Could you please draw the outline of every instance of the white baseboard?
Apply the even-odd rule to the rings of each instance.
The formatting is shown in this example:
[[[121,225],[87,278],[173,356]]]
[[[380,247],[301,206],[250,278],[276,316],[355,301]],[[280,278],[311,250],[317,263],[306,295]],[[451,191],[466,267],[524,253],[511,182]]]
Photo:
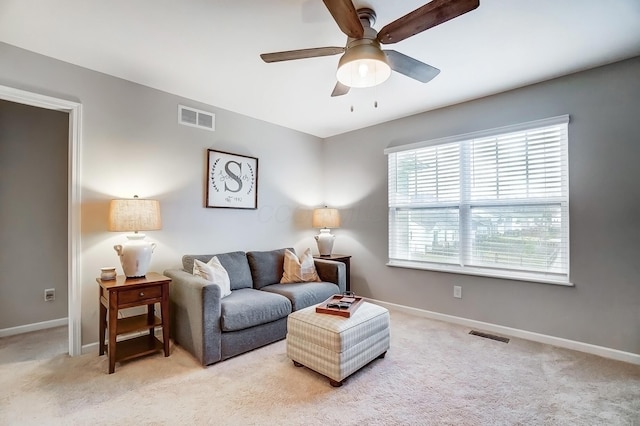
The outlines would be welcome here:
[[[90,353],[98,354],[99,351],[98,342],[94,342],[86,345],[82,345],[81,349],[81,353],[82,355]]]
[[[374,303],[386,307],[389,309],[409,313],[414,315],[456,324],[472,328],[475,328],[500,334],[569,349],[592,354],[611,359],[625,362],[633,364],[640,365],[640,354],[632,353],[609,348],[567,339],[537,333],[503,326],[464,318],[396,304],[381,301],[373,299],[366,299]]]
[[[68,318],[61,318],[59,319],[51,320],[8,328],[0,329],[0,337],[4,337],[26,333],[34,331],[42,330],[61,326],[68,325]]]

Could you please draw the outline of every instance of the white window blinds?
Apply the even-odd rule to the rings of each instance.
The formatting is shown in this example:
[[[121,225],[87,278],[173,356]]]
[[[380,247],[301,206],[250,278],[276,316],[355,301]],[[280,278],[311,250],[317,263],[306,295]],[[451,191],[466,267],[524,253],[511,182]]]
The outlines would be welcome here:
[[[389,265],[441,269],[457,272],[568,283],[569,265],[568,184],[567,131],[568,115],[536,122],[387,150],[389,169]]]

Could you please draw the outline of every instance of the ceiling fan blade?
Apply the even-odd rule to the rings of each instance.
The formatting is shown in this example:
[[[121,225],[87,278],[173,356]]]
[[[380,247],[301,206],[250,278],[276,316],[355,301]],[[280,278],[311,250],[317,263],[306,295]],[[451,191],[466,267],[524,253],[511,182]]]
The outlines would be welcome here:
[[[339,82],[337,82],[331,95],[331,97],[340,96],[344,95],[348,93],[350,89],[350,87],[343,84]]]
[[[323,47],[319,48],[314,48],[285,51],[261,54],[260,56],[264,62],[270,63],[275,62],[293,60],[317,57],[334,55],[344,53],[345,49],[344,47]]]
[[[378,33],[378,41],[383,44],[389,44],[398,42],[433,27],[473,10],[479,6],[479,0],[432,0],[432,1],[383,27]]]
[[[390,66],[393,70],[423,83],[427,83],[434,78],[440,73],[440,70],[422,62],[394,50],[383,50],[386,56]]]
[[[352,38],[361,38],[364,33],[364,29],[354,6],[351,0],[323,0],[327,8],[343,33]]]

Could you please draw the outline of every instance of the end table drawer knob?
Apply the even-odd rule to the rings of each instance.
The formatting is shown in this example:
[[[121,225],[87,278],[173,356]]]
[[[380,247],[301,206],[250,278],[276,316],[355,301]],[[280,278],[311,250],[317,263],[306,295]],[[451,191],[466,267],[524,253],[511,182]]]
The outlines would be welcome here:
[[[144,292],[140,292],[140,296],[143,297],[144,296]]]

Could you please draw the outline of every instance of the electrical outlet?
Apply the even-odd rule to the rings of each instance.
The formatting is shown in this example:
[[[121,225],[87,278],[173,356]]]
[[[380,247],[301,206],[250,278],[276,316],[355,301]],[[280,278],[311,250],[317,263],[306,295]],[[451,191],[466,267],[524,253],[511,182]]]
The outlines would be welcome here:
[[[55,299],[55,288],[51,288],[49,289],[45,289],[44,292],[44,300],[48,302],[56,300]]]
[[[454,290],[453,294],[454,298],[462,298],[462,290],[461,286],[454,286]]]

